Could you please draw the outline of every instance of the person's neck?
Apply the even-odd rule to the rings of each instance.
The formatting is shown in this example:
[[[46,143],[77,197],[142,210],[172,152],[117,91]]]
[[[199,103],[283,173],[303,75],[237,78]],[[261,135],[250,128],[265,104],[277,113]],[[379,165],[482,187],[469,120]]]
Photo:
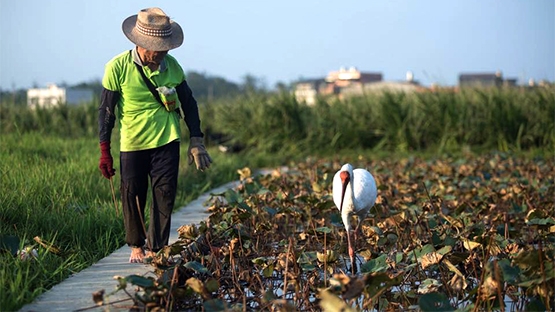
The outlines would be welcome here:
[[[157,71],[155,70],[159,69],[159,64],[152,63],[148,63],[147,65],[151,71]]]
[[[143,66],[148,66],[151,71],[154,71],[158,69],[159,68],[159,64],[152,63],[148,62],[145,61],[145,57],[144,56],[139,49],[135,48],[137,49],[137,53],[140,59]]]

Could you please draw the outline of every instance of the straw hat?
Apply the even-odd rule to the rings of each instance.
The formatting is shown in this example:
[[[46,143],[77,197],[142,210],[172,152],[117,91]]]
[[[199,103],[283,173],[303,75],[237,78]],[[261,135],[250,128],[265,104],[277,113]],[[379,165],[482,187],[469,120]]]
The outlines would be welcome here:
[[[183,32],[180,26],[172,20],[159,8],[149,8],[141,10],[137,15],[132,15],[124,20],[122,27],[124,33],[130,41],[143,48],[152,51],[167,51],[179,47],[183,42]]]

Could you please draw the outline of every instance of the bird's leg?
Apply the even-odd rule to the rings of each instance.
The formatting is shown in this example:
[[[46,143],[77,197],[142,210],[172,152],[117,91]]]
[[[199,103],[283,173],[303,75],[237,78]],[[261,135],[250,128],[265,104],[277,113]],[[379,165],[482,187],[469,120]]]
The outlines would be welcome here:
[[[358,240],[358,235],[361,233],[359,233],[361,230],[362,218],[359,216],[357,216],[357,225],[354,230],[354,242],[356,243]]]
[[[353,232],[355,233],[353,233],[354,239],[355,244],[358,239],[358,231],[360,223],[357,223],[357,225],[354,230]]]
[[[351,261],[352,271],[353,275],[357,274],[356,273],[356,272],[355,253],[351,243],[351,235],[350,231],[347,231],[348,247],[349,256]]]

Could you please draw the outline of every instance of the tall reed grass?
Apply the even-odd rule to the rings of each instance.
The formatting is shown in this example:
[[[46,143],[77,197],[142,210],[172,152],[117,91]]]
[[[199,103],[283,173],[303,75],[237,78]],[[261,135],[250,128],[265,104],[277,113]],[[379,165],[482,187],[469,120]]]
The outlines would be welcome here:
[[[332,153],[338,149],[366,149],[396,151],[435,150],[440,151],[465,147],[481,149],[515,150],[542,149],[552,150],[555,143],[555,90],[551,88],[526,89],[512,88],[503,89],[463,89],[457,92],[449,91],[427,92],[410,94],[400,93],[370,93],[363,96],[351,97],[341,101],[331,98],[321,98],[316,105],[310,107],[296,101],[292,95],[251,95],[231,101],[214,102],[202,107],[204,116],[211,116],[204,121],[210,130],[233,138],[237,142],[259,152],[290,154],[299,153]]]
[[[393,151],[401,151],[458,149],[464,147],[484,149],[515,150],[525,150],[537,148],[553,150],[555,143],[555,90],[552,86],[534,89],[512,88],[466,89],[455,92],[448,90],[408,94],[402,93],[369,93],[363,96],[350,97],[340,101],[335,98],[320,98],[316,105],[310,106],[297,102],[292,94],[251,93],[201,104],[200,109],[208,143],[215,134],[231,138],[233,142],[246,147],[251,151],[287,155],[319,153],[332,153],[338,149],[367,149]],[[0,127],[3,133],[18,133],[37,132],[65,137],[95,137],[97,132],[97,106],[92,104],[74,107],[64,106],[51,109],[31,110],[19,107],[3,107],[0,111]],[[184,126],[183,135],[188,135]]]
[[[73,106],[67,105],[56,106],[51,108],[42,108],[30,109],[25,106],[13,106],[5,105],[0,108],[0,126],[2,133],[24,133],[35,132],[63,137],[71,137],[75,138],[82,137],[94,137],[98,132],[98,108],[96,104],[90,103],[91,104],[77,105]]]

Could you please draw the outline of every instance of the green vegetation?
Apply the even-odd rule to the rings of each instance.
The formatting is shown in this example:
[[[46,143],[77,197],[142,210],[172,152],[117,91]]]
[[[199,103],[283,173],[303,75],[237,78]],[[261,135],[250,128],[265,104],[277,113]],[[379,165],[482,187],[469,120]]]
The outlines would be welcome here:
[[[332,311],[354,311],[353,306],[366,311],[455,311],[551,311],[555,304],[555,217],[553,213],[555,185],[555,169],[553,160],[523,159],[504,153],[493,153],[479,156],[420,158],[376,160],[349,159],[356,167],[371,168],[381,191],[355,242],[360,274],[350,275],[351,264],[347,254],[346,235],[340,214],[332,200],[331,182],[339,164],[323,159],[298,163],[291,171],[253,177],[247,169],[242,170],[242,186],[223,195],[225,202],[216,197],[209,208],[211,215],[197,226],[185,225],[178,230],[180,239],[160,253],[152,261],[157,277],[122,276],[118,283],[124,288],[130,283],[143,289],[138,296],[130,297],[138,310],[144,307],[189,311],[203,306],[206,311]],[[175,257],[172,265],[165,259]]]
[[[12,311],[31,301],[38,295],[75,272],[80,271],[124,245],[124,232],[119,199],[119,173],[114,180],[114,187],[118,200],[119,218],[116,214],[109,181],[102,177],[97,167],[99,151],[97,139],[93,137],[72,138],[33,131],[22,134],[1,134],[2,151],[0,155],[0,258],[2,264],[0,271],[0,304],[2,310]],[[245,165],[244,161],[236,157],[223,157],[216,152],[211,152],[216,163],[207,173],[199,173],[186,163],[186,145],[182,149],[178,198],[175,205],[181,207],[202,193],[233,179],[237,165]],[[11,253],[25,247],[38,249],[38,261],[21,261]],[[36,237],[60,250],[59,254],[49,252],[35,241]],[[15,247],[5,246],[9,240]],[[80,135],[68,133],[67,136]]]
[[[186,164],[186,145],[183,149],[177,205],[184,205],[201,193],[236,178],[236,170],[247,166],[254,168],[279,165],[294,165],[309,157],[334,157],[342,162],[348,159],[373,159],[389,157],[400,161],[411,154],[428,155],[450,152],[472,155],[477,151],[497,150],[517,153],[528,159],[537,154],[540,160],[553,153],[555,144],[555,91],[551,89],[498,89],[492,90],[471,90],[458,93],[443,92],[408,95],[396,94],[376,95],[347,99],[341,102],[322,98],[314,108],[297,103],[289,94],[270,94],[253,91],[235,98],[201,102],[201,114],[209,148],[215,163],[205,174],[198,172]],[[3,264],[0,270],[0,305],[2,309],[16,310],[71,274],[88,266],[123,245],[123,223],[116,215],[110,184],[98,171],[97,104],[41,110],[29,110],[23,106],[2,104],[0,108],[0,251],[0,260]],[[21,261],[11,254],[24,247],[36,248],[38,253],[37,261]],[[225,138],[227,143],[244,148],[240,154],[223,154],[215,147]],[[118,197],[119,180],[114,179],[114,189]],[[117,143],[113,155],[117,159]]]
[[[370,94],[366,96],[349,98],[340,102],[332,99],[321,99],[313,108],[297,103],[292,95],[251,94],[233,101],[222,101],[208,104],[203,115],[212,117],[204,122],[210,130],[232,138],[235,142],[259,152],[275,153],[279,151],[281,155],[293,156],[307,152],[325,154],[335,153],[342,149],[380,150],[402,152],[422,150],[434,150],[439,152],[467,148],[487,150],[516,151],[538,148],[553,151],[555,144],[555,91],[552,87],[529,90],[513,88],[509,89],[473,89],[456,92],[445,91],[421,93],[409,95],[402,93]]]

